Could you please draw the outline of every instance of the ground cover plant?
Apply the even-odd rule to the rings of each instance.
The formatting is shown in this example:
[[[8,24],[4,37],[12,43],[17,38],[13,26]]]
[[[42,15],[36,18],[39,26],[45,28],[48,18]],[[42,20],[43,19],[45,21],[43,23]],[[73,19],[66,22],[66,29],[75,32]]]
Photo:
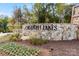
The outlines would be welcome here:
[[[3,54],[3,52],[8,55],[11,56],[35,56],[39,55],[40,50],[36,48],[32,48],[21,45],[17,44],[13,42],[9,42],[11,43],[5,43],[4,45],[4,43],[0,45],[0,50]]]

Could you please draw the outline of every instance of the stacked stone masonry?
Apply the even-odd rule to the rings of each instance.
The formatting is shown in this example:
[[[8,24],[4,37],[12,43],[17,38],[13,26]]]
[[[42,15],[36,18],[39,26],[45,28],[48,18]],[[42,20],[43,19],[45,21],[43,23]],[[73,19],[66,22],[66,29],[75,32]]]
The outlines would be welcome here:
[[[46,23],[44,24],[27,24],[23,25],[22,31],[22,35],[25,36],[30,37],[28,38],[32,37],[45,39],[50,40],[70,40],[77,39],[77,35],[78,37],[77,32],[78,28],[77,30],[77,25],[71,24],[58,24],[48,23],[50,24]],[[26,39],[27,39],[27,38],[26,37]]]

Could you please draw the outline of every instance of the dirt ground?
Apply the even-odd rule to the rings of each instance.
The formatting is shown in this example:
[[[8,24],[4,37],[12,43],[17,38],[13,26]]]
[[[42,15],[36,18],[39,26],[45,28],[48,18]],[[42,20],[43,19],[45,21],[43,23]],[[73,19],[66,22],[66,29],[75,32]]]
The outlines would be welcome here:
[[[36,47],[40,49],[41,50],[40,55],[43,56],[79,56],[79,40],[74,40],[72,41],[51,41],[46,44],[40,46],[36,46],[32,45],[27,41],[23,41],[19,42],[21,41],[17,42],[18,43],[23,44],[29,46]]]
[[[31,42],[27,41],[18,41],[15,43],[20,44],[27,46],[29,46],[35,48],[39,48],[41,52],[40,51],[40,56],[79,56],[79,40],[75,40],[71,41],[50,41],[46,44],[40,45],[42,46],[36,46],[29,43]],[[3,55],[7,56],[5,53],[1,52],[0,51],[0,56],[5,56]]]

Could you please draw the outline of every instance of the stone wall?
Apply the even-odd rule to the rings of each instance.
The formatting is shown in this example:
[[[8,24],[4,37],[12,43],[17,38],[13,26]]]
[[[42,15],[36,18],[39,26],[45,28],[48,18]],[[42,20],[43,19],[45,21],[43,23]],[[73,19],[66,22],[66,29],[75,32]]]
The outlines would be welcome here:
[[[30,38],[31,37],[41,38],[49,40],[70,40],[77,39],[77,32],[78,28],[77,30],[77,25],[71,24],[55,24],[51,23],[47,24],[49,23],[46,23],[42,24],[29,24],[23,25],[22,31],[22,35]],[[27,39],[27,38],[26,37],[26,39]]]

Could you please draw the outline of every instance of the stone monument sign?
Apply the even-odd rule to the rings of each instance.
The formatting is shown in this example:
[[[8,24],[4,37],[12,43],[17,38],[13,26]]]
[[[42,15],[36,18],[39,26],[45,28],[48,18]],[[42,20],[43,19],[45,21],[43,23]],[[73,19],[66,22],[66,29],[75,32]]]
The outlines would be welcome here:
[[[27,24],[23,25],[22,34],[25,36],[29,36],[29,38],[32,37],[41,38],[49,40],[72,40],[77,38],[77,29],[76,25],[72,24],[58,24],[48,23],[44,23],[42,24]]]

